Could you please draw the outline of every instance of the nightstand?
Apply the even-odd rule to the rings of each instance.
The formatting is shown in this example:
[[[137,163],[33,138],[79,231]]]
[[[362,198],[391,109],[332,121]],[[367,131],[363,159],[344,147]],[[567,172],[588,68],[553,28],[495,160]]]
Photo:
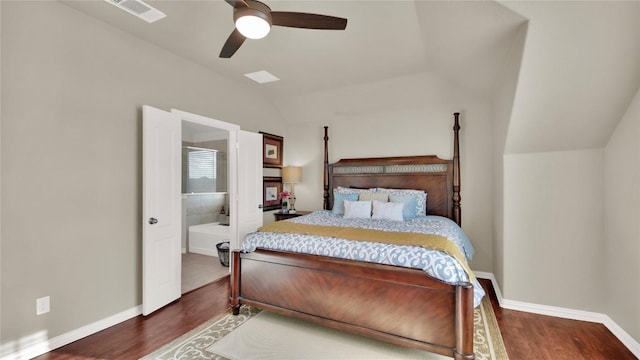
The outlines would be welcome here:
[[[311,213],[311,211],[303,211],[297,210],[296,213],[283,213],[280,211],[278,211],[274,213],[275,219],[277,221],[279,221],[297,217],[300,216],[306,215]]]

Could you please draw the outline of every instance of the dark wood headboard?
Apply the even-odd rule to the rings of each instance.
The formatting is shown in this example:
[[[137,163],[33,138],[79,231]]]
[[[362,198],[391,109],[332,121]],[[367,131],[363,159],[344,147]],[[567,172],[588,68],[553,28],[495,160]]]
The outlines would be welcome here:
[[[323,207],[326,211],[332,208],[333,200],[333,189],[339,186],[365,189],[378,187],[400,189],[415,189],[424,190],[427,194],[427,214],[448,217],[461,226],[461,214],[459,144],[459,113],[454,113],[454,156],[452,160],[443,160],[434,155],[378,158],[342,159],[335,163],[328,164],[328,127],[325,125],[324,144],[324,202]]]

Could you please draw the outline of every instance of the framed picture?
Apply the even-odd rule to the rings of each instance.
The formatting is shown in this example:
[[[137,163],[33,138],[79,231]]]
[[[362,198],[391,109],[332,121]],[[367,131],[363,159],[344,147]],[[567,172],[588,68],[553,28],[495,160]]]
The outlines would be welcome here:
[[[271,134],[260,132],[263,136],[263,167],[282,168],[283,164],[283,137]]]
[[[268,211],[278,209],[281,207],[281,201],[278,197],[279,193],[282,192],[283,186],[281,177],[263,177],[263,211]]]

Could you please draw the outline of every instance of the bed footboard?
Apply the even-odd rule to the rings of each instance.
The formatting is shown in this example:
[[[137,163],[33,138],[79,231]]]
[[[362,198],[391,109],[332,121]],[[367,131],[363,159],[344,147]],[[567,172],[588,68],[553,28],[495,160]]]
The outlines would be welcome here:
[[[260,249],[252,253],[232,252],[232,264],[230,302],[234,314],[237,314],[242,303],[280,314],[299,318],[353,333],[404,346],[416,348],[453,357],[457,359],[474,359],[473,348],[473,288],[471,284],[451,285],[432,278],[419,270],[326,257]]]

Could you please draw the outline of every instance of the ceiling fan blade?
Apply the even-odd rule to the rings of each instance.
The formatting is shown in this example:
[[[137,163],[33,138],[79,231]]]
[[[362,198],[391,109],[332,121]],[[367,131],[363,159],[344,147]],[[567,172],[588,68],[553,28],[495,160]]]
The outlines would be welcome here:
[[[347,19],[324,15],[306,13],[273,11],[271,13],[272,21],[272,25],[300,28],[313,29],[338,30],[345,30],[347,23]]]
[[[235,8],[242,8],[249,7],[247,3],[243,0],[225,0],[226,2]]]
[[[235,54],[235,53],[243,43],[247,39],[236,29],[234,29],[223,46],[219,56],[221,58],[229,58]]]

